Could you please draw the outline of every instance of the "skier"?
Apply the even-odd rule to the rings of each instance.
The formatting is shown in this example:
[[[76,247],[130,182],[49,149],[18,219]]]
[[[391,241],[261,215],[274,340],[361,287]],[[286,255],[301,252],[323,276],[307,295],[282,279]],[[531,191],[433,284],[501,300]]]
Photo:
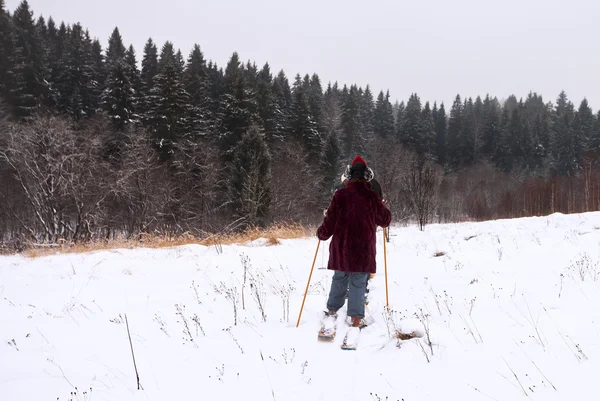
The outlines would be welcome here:
[[[381,187],[377,180],[374,178],[374,174],[371,168],[367,168],[365,175],[367,180],[370,184],[370,188],[378,194],[380,198],[384,201]],[[339,189],[345,187],[348,181],[348,177],[350,174],[351,165],[348,165],[345,171],[341,177],[340,184],[336,185],[333,190],[333,193]],[[365,304],[368,304],[369,285],[370,281],[374,278],[374,274],[370,274],[366,285]],[[327,209],[324,210],[324,215],[326,215]]]
[[[377,193],[383,201],[383,196],[381,186],[375,178],[372,169],[367,167],[366,173],[365,174],[366,178],[370,185],[370,188]],[[350,173],[351,165],[347,165],[345,172],[341,176],[340,183],[335,186],[333,190],[334,194],[337,190],[345,187],[349,177]],[[371,273],[369,276],[365,289],[365,304],[368,304],[369,286],[370,281],[374,278],[375,274]],[[328,209],[324,209],[324,215],[325,217]]]
[[[356,156],[347,172],[348,181],[345,187],[337,190],[334,194],[323,222],[317,230],[317,236],[323,242],[332,237],[328,266],[328,270],[334,270],[322,331],[320,337],[334,336],[337,312],[345,303],[346,294],[348,291],[348,315],[351,319],[351,327],[344,342],[343,348],[353,349],[360,328],[364,327],[365,295],[367,281],[371,273],[376,273],[376,234],[377,226],[388,227],[391,222],[391,212],[384,205],[378,194],[372,190],[369,181],[373,174],[362,157]]]

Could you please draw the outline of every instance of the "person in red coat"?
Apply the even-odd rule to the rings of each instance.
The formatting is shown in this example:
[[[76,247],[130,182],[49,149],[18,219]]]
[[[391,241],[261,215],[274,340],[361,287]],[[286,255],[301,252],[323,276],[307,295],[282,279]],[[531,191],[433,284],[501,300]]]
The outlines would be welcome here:
[[[328,209],[324,220],[317,230],[317,236],[322,242],[332,238],[329,248],[330,252],[328,264],[328,269],[336,271],[333,276],[327,306],[326,317],[336,319],[338,310],[345,304],[346,295],[348,292],[348,303],[347,314],[352,320],[352,327],[359,327],[364,316],[364,304],[366,285],[370,274],[376,273],[376,234],[377,226],[388,227],[391,222],[391,212],[384,205],[380,197],[371,187],[365,176],[368,164],[358,155],[353,161],[348,173],[349,179],[345,187],[339,189],[335,192]]]

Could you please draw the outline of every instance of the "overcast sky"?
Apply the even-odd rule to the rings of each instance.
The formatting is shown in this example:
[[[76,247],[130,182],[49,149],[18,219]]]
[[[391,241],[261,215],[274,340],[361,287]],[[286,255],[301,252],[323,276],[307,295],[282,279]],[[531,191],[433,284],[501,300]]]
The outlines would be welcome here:
[[[273,71],[283,69],[290,80],[297,74],[318,73],[325,88],[328,81],[363,85],[370,84],[373,92],[389,89],[393,100],[406,100],[412,92],[417,92],[422,101],[444,101],[448,106],[457,94],[473,97],[489,93],[502,99],[511,94],[524,98],[531,90],[553,102],[562,89],[577,106],[585,96],[596,111],[600,106],[600,1],[596,0],[356,0],[166,0],[28,0],[36,16],[52,16],[56,22],[79,22],[106,46],[111,31],[118,25],[126,45],[133,44],[140,60],[144,44],[150,36],[160,46],[168,39],[186,55],[194,43],[199,43],[206,57],[224,67],[233,51],[238,51],[242,60],[251,60],[261,66],[268,61]],[[5,0],[7,9],[13,12],[21,0]]]

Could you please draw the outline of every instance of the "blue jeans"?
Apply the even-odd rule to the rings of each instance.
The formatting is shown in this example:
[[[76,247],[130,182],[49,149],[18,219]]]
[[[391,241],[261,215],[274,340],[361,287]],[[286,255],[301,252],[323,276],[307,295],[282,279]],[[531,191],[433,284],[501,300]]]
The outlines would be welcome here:
[[[328,311],[338,311],[344,305],[347,291],[348,293],[348,304],[347,315],[351,317],[360,318],[364,318],[365,309],[364,304],[367,281],[369,277],[369,273],[348,273],[336,270],[333,276],[327,306]]]

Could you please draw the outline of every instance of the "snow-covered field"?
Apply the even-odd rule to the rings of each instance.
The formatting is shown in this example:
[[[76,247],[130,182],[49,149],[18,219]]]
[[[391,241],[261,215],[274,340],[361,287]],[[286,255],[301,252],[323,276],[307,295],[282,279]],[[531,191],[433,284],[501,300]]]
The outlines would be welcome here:
[[[325,270],[328,243],[321,244],[300,325],[295,327],[317,243],[316,238],[281,241],[281,245],[265,246],[263,241],[223,248],[191,246],[157,250],[143,249],[105,251],[28,259],[17,255],[0,258],[0,400],[306,400],[534,400],[598,400],[597,376],[600,368],[600,213],[476,223],[428,226],[423,233],[414,228],[392,228],[387,250],[390,313],[386,314],[382,232],[378,237],[378,275],[372,280],[369,313],[376,321],[362,332],[358,351],[340,350],[345,323],[341,320],[335,343],[318,342],[316,338],[332,272]],[[424,337],[399,342],[391,337],[396,328],[405,332],[417,329]],[[125,316],[128,323],[142,390],[138,390]]]

